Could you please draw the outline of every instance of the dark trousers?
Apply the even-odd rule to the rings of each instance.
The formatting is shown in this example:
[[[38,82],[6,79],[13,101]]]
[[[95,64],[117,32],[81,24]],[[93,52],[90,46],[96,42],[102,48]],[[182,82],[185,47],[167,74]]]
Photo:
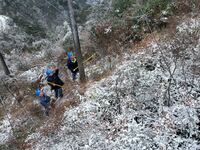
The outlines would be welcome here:
[[[45,113],[46,116],[49,116],[50,107],[50,103],[47,103],[41,102],[41,104],[45,109],[44,113]]]
[[[45,109],[45,115],[48,116],[49,115],[50,105],[50,97],[45,95],[44,96],[40,96],[39,101],[40,99],[40,103]]]
[[[63,97],[62,88],[57,89],[53,90],[55,91],[55,96],[56,98],[60,97],[61,99]]]
[[[73,80],[77,80],[76,79],[77,72],[73,73],[75,72],[72,72],[72,76]]]

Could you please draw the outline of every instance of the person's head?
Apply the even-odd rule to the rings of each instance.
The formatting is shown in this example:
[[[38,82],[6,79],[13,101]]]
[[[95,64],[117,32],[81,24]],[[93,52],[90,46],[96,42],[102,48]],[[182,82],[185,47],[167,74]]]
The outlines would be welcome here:
[[[75,56],[71,56],[71,59],[70,57],[71,62],[75,62],[76,60]]]
[[[47,77],[48,76],[52,76],[54,72],[52,69],[47,69],[46,72]]]
[[[56,63],[51,62],[51,63],[48,64],[47,67],[48,68],[52,70],[55,70],[57,67]]]

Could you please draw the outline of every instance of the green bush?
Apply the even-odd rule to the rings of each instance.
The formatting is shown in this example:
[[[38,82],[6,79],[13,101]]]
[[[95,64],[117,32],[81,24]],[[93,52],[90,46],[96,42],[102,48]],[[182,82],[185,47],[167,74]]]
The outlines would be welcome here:
[[[114,0],[112,4],[112,5],[114,9],[114,11],[118,10],[117,14],[118,13],[123,13],[127,8],[131,7],[132,4],[135,3],[135,0]]]
[[[148,0],[144,6],[144,9],[145,13],[148,13],[152,11],[155,12],[160,11],[166,9],[168,5],[171,1],[172,0]]]
[[[148,13],[152,13],[156,14],[163,10],[165,10],[168,6],[168,4],[172,1],[170,0],[147,0],[143,1],[143,4],[137,5],[137,4],[135,0],[114,0],[112,4],[114,10],[114,14],[119,16],[121,14],[126,10],[131,7],[133,7],[135,11],[136,13],[137,11],[136,15],[140,15],[146,13],[144,14]],[[135,3],[136,5],[134,5]]]
[[[150,0],[152,1],[148,1],[146,5],[146,11],[149,11],[153,9],[154,10],[158,8],[158,9],[162,10],[166,9],[168,4],[171,0]]]
[[[33,25],[25,26],[25,28],[24,28],[26,33],[30,35],[34,35],[32,36],[44,38],[46,37],[45,29],[44,29],[39,25],[35,24],[31,24]]]

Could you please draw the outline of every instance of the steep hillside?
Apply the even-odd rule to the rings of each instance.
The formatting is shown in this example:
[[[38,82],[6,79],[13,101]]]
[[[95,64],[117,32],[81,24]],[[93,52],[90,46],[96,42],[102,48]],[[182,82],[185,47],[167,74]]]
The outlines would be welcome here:
[[[11,0],[0,0],[0,51],[4,56],[7,64],[11,72],[11,76],[0,74],[0,149],[7,150],[13,149],[18,150],[71,150],[76,149],[91,150],[95,149],[99,150],[112,149],[121,150],[125,149],[146,150],[200,150],[200,89],[199,85],[200,63],[200,39],[199,34],[200,26],[199,1],[179,0],[172,1],[160,0],[79,0],[73,1],[84,59],[88,60],[85,64],[85,69],[87,81],[84,85],[77,80],[72,82],[71,75],[66,66],[66,50],[73,49],[73,39],[67,17],[67,0],[53,0],[43,1],[35,0],[29,1]],[[50,66],[59,67],[59,77],[66,83],[62,86],[64,95],[51,105],[50,113],[47,117],[35,93],[41,75],[46,75],[46,69]],[[48,92],[52,93],[49,86]]]
[[[31,135],[27,138],[27,144],[31,142],[32,149],[57,149],[61,150],[70,149],[159,149],[181,149],[196,150],[200,148],[199,141],[199,75],[198,71],[199,57],[199,49],[200,43],[198,31],[200,27],[200,20],[199,16],[192,19],[187,19],[176,28],[177,33],[172,37],[165,38],[152,36],[149,44],[142,49],[138,49],[139,53],[133,53],[125,54],[121,59],[122,61],[116,64],[116,69],[106,78],[88,85],[84,95],[78,95],[78,101],[82,102],[79,106],[72,108],[67,108],[58,129],[51,131],[45,134],[37,132]],[[48,128],[48,123],[41,128]]]

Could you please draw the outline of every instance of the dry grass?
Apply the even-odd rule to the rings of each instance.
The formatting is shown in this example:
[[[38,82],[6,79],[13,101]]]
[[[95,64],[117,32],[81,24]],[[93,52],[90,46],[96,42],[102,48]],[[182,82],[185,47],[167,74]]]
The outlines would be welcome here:
[[[186,20],[184,19],[189,17],[187,16],[171,16],[173,17],[169,17],[169,23],[166,28],[165,28],[160,32],[154,31],[153,33],[149,34],[145,34],[145,36],[142,41],[135,42],[130,44],[129,46],[132,50],[135,53],[139,52],[139,50],[147,48],[152,42],[159,42],[160,39],[167,39],[167,38],[169,39],[173,37],[174,37],[174,36],[176,32],[176,28],[180,21]]]
[[[35,105],[31,104],[26,107],[29,112],[31,117],[35,117],[39,119],[44,119],[44,117],[43,112],[41,108],[43,108],[39,105]]]
[[[135,54],[136,53],[139,52],[140,49],[148,48],[147,47],[151,42],[152,44],[153,39],[152,41],[153,38],[156,42],[159,38],[158,35],[157,35],[154,33],[150,34],[147,34],[142,41],[134,43],[131,45],[131,48]]]
[[[94,29],[96,37],[96,41],[99,46],[100,47],[106,52],[102,52],[106,55],[119,54],[121,54],[122,50],[121,48],[123,43],[124,45],[127,41],[126,42],[127,37],[128,37],[133,34],[132,31],[131,26],[127,25],[121,25],[113,26],[112,22],[108,22],[98,24]],[[111,27],[112,27],[110,32],[106,33],[105,34],[106,29],[110,28]]]
[[[90,81],[90,85],[91,84],[96,81],[99,81],[111,75],[113,70],[108,70],[106,71],[102,74],[98,75],[100,74],[95,74],[91,83]],[[113,67],[112,69],[114,69]]]
[[[176,6],[174,10],[172,11],[177,15],[184,15],[190,13],[192,10],[192,1],[190,0],[177,0]],[[197,4],[199,3],[198,1]]]
[[[47,136],[56,132],[59,128],[62,123],[63,116],[66,110],[66,108],[74,107],[78,105],[78,102],[75,100],[67,100],[69,101],[65,101],[58,107],[57,107],[51,111],[50,117],[48,121],[46,123],[45,127],[40,129],[40,132],[43,134],[41,135]]]
[[[26,139],[28,135],[36,131],[37,127],[42,123],[37,122],[37,124],[34,124],[30,123],[24,126],[20,126],[14,129],[14,133],[12,137],[10,137],[9,142],[8,140],[7,145],[9,149],[13,149],[18,150],[16,149],[22,150],[31,148],[30,145],[25,142]]]

